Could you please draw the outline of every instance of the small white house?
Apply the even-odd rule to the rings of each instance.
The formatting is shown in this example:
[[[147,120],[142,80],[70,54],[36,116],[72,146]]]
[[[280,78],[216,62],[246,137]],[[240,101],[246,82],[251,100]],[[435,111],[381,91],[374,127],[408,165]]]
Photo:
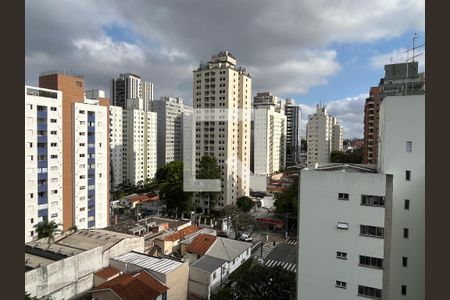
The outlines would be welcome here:
[[[228,275],[227,268],[226,269],[227,262],[226,260],[210,256],[203,256],[192,265],[190,266],[189,275],[189,295],[191,299],[210,299],[211,292],[215,289],[220,287],[221,283],[225,280]]]

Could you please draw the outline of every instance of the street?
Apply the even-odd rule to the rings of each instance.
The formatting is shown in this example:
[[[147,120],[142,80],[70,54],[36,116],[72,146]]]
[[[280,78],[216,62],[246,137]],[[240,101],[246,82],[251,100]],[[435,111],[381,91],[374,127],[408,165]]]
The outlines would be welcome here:
[[[270,266],[268,267],[280,266],[289,271],[296,272],[297,270],[298,243],[296,238],[290,238],[286,241],[278,242],[274,247],[273,243],[267,243],[263,245],[262,250],[262,257],[265,265]],[[255,252],[256,256],[261,256],[261,250]]]

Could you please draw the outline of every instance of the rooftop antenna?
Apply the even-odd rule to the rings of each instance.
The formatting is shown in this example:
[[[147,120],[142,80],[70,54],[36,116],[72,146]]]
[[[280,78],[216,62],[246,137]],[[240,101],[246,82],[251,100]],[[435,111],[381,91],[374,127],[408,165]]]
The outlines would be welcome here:
[[[424,46],[424,43],[418,46],[415,45],[416,40],[418,36],[419,35],[415,32],[412,40],[413,44],[412,48],[410,49],[408,44],[407,49],[407,50],[402,53],[407,53],[406,64],[406,89],[405,93],[407,94],[408,84],[408,77],[409,69],[408,65],[410,59],[413,63],[415,58],[423,54],[423,52],[416,55],[415,54],[415,49],[417,49]],[[409,54],[412,50],[412,55],[413,56],[409,57]]]

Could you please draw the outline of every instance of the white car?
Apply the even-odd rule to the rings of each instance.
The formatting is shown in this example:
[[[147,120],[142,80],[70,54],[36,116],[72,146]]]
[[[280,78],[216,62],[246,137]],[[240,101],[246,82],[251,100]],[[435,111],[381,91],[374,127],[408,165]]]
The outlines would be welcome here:
[[[243,233],[240,237],[240,240],[247,242],[251,242],[253,239],[251,237],[244,233],[244,235]]]

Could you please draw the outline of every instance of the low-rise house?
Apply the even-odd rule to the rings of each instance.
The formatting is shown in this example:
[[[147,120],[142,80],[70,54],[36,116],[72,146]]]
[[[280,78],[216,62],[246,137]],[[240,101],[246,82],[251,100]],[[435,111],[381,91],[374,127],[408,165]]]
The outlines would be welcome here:
[[[180,241],[191,234],[200,230],[199,226],[192,225],[177,231],[169,231],[165,234],[154,239],[154,245],[160,249],[161,253],[167,255],[179,250],[181,249]]]
[[[53,243],[48,244],[47,238],[42,239],[25,244],[25,290],[33,297],[40,297],[49,296],[55,299],[67,299],[91,289],[94,285],[94,273],[108,266],[110,258],[132,251],[144,252],[144,238],[135,236],[102,230],[79,230],[56,238]]]
[[[252,245],[251,243],[230,239],[226,238],[222,238],[218,237],[205,254],[211,256],[222,259],[227,261],[226,268],[228,273],[231,274],[235,270],[243,263],[250,258]]]
[[[189,269],[188,262],[182,262],[171,259],[154,257],[135,252],[131,252],[110,260],[110,266],[119,270],[125,273],[129,273],[145,271],[149,273],[168,288],[167,293],[167,299],[174,300],[183,300],[187,299],[188,289],[188,283]]]
[[[228,275],[226,268],[227,261],[222,259],[209,256],[203,256],[190,266],[189,277],[189,296],[193,299],[210,299],[210,295],[215,289],[220,288],[222,284]]]
[[[129,208],[136,208],[137,205],[141,205],[145,203],[152,203],[152,205],[159,205],[160,203],[160,199],[158,194],[154,193],[149,193],[145,194],[140,194],[142,195],[135,194],[129,195],[119,200],[121,205],[122,205]]]
[[[180,242],[180,253],[183,258],[186,254],[186,249],[194,240],[198,235],[202,234],[206,234],[211,236],[215,236],[217,235],[217,231],[213,229],[207,228],[203,228],[187,236],[181,241]]]
[[[184,254],[185,259],[189,261],[190,264],[205,255],[212,245],[216,240],[216,236],[211,235],[207,234],[198,234],[193,240],[190,244],[186,246],[185,251],[185,256]]]
[[[166,300],[168,287],[146,271],[140,271],[142,272],[130,273],[121,275],[109,281],[105,282],[93,289],[91,295],[93,300]]]
[[[123,273],[119,270],[111,267],[106,267],[101,270],[94,273],[94,287],[96,287],[103,283],[107,281],[109,281],[121,275]]]

